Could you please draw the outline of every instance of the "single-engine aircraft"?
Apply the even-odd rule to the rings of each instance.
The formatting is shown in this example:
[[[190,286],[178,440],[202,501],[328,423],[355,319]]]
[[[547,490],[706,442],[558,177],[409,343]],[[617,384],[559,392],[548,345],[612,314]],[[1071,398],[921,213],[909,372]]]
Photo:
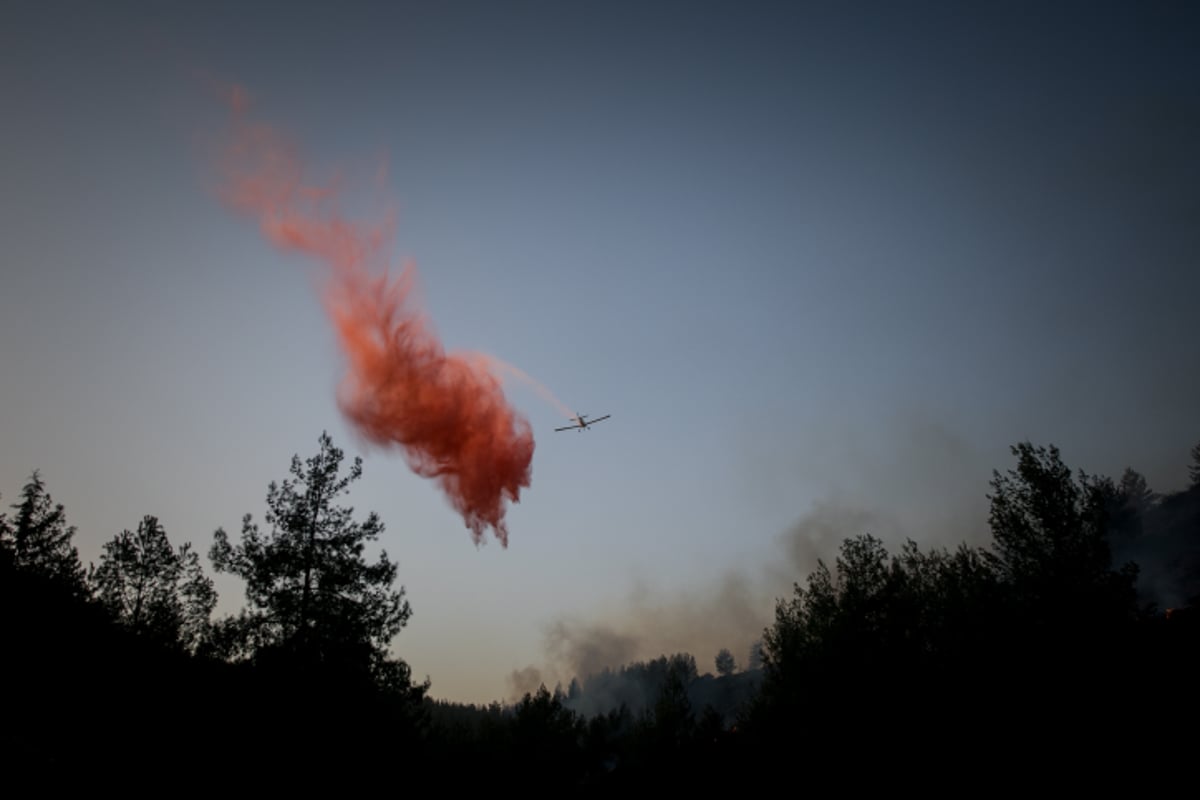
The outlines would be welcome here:
[[[555,428],[556,432],[575,429],[581,431],[586,429],[591,425],[609,418],[612,415],[605,415],[595,419],[588,420],[587,415],[577,414],[574,418],[575,424],[563,427]]]

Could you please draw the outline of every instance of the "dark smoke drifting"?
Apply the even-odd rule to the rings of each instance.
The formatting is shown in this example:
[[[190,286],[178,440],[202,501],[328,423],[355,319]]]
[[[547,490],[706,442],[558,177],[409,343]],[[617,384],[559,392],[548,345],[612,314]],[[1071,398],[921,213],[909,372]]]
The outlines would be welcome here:
[[[989,474],[984,457],[953,432],[936,421],[902,418],[896,442],[883,439],[872,442],[869,458],[851,463],[847,477],[836,476],[828,498],[817,502],[780,536],[768,561],[749,570],[725,569],[702,584],[672,593],[655,590],[653,586],[635,585],[622,608],[595,619],[558,618],[546,627],[542,662],[510,675],[509,684],[518,698],[534,679],[551,685],[619,669],[624,664],[679,652],[693,653],[702,667],[709,670],[719,649],[729,648],[741,665],[755,664],[764,630],[771,623],[777,599],[791,597],[796,582],[803,584],[821,561],[833,565],[843,539],[869,533],[880,539],[895,553],[909,537],[928,547],[985,546],[988,539],[983,487]],[[817,469],[809,480],[830,473],[839,447],[854,439],[840,431],[830,445],[814,440],[807,448]],[[885,511],[878,497],[901,512]],[[773,472],[762,474],[763,481],[775,479]]]
[[[482,354],[447,354],[412,296],[416,268],[409,263],[396,278],[389,275],[389,249],[394,233],[394,215],[389,213],[376,225],[346,220],[337,212],[337,187],[308,185],[297,150],[270,126],[249,120],[247,92],[236,87],[230,95],[233,129],[220,158],[222,199],[232,208],[258,219],[264,236],[280,249],[308,254],[328,266],[321,296],[348,366],[337,395],[340,410],[366,440],[381,447],[399,447],[413,472],[435,480],[464,520],[477,546],[489,527],[505,548],[509,537],[505,521],[507,503],[519,502],[521,488],[530,487],[534,441],[528,420],[509,405],[494,367],[503,363]]]

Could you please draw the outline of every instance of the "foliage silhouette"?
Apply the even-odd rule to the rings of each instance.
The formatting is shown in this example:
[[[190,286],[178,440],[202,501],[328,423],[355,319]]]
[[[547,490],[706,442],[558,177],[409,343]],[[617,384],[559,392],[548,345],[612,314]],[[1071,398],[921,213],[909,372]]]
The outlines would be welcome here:
[[[1026,441],[1011,449],[1018,459],[1017,468],[1004,474],[994,473],[989,520],[995,542],[994,564],[1006,580],[1013,584],[1019,598],[1046,623],[1055,616],[1068,613],[1078,622],[1079,606],[1094,621],[1131,616],[1135,611],[1136,565],[1128,564],[1119,572],[1113,572],[1109,540],[1111,500],[1117,494],[1109,480],[1090,477],[1081,472],[1077,481],[1062,461],[1057,447],[1035,447]]]
[[[861,787],[875,776],[893,783],[908,775],[935,782],[974,768],[986,775],[1069,778],[1076,787],[1134,769],[1164,774],[1186,770],[1187,724],[1200,709],[1188,677],[1200,667],[1200,621],[1195,608],[1178,604],[1165,614],[1138,607],[1131,592],[1148,582],[1178,598],[1200,583],[1200,490],[1155,494],[1136,470],[1127,469],[1119,482],[1070,472],[1056,449],[1017,445],[1015,467],[991,481],[992,546],[922,549],[909,540],[893,553],[867,531],[844,540],[832,564],[822,563],[775,606],[775,620],[752,651],[763,667],[736,673],[732,658],[716,660],[718,676],[697,674],[695,659],[684,652],[575,677],[566,690],[541,688],[511,705],[466,706],[430,698],[386,647],[411,612],[394,583],[396,566],[367,564],[363,549],[383,528],[374,514],[360,525],[335,503],[361,471],[339,476],[340,454],[324,434],[317,457],[292,463],[292,478],[268,490],[268,533],[246,519],[240,546],[218,531],[212,559],[247,580],[248,610],[215,626],[204,647],[191,654],[166,635],[187,605],[183,584],[198,561],[188,547],[172,550],[153,516],[110,542],[92,579],[98,602],[68,576],[80,574],[62,511],[33,480],[17,506],[23,545],[18,552],[15,520],[0,516],[0,643],[15,656],[0,660],[7,701],[2,747],[7,774],[18,779],[109,771],[136,753],[139,780],[177,781],[178,753],[210,749],[208,727],[192,709],[217,709],[254,729],[237,773],[259,782],[386,779],[377,765],[412,763],[459,789],[495,789],[509,774],[528,774],[556,789],[580,792],[745,790],[748,781],[795,780],[802,758],[810,783],[823,781],[823,765],[857,763],[856,771],[826,776]],[[76,736],[81,707],[103,736]],[[954,765],[946,770],[914,770],[932,757]],[[1144,569],[1114,569],[1113,554]],[[206,772],[215,782],[229,779],[229,769]]]
[[[36,571],[19,569],[10,558],[0,559],[0,645],[7,656],[0,660],[0,682],[5,692],[5,710],[0,743],[0,763],[11,782],[47,788],[83,789],[95,776],[124,763],[141,780],[178,779],[178,753],[199,752],[209,745],[208,711],[231,704],[253,707],[257,694],[223,666],[193,658],[176,646],[168,647],[115,621],[103,605],[80,594],[76,587]]]
[[[536,694],[525,694],[514,710],[511,730],[513,750],[528,767],[538,770],[556,784],[571,780],[580,772],[580,743],[584,730],[582,720],[572,711],[564,706],[561,697],[549,692],[543,684]]]
[[[335,503],[362,474],[362,458],[356,458],[345,476],[339,474],[344,455],[323,432],[317,453],[302,463],[298,455],[292,458],[289,479],[269,484],[265,520],[270,529],[263,532],[248,513],[243,519],[241,543],[233,545],[222,528],[216,531],[210,557],[216,570],[236,574],[245,581],[249,606],[239,617],[224,621],[215,635],[218,650],[234,660],[249,659],[256,663],[369,683],[392,692],[421,694],[426,687],[412,686],[408,664],[389,655],[389,645],[412,615],[403,587],[392,589],[398,569],[383,550],[373,564],[364,557],[365,544],[376,541],[384,528],[379,516],[372,511],[362,523],[352,520],[353,509]]]
[[[718,675],[725,677],[732,675],[736,670],[736,662],[731,652],[726,648],[722,648],[718,653],[715,658],[714,664]]]
[[[1189,479],[1191,488],[1200,488],[1200,441],[1192,449],[1190,453],[1193,462],[1189,466]]]
[[[1135,471],[1127,468],[1120,484],[1112,489],[1109,512],[1112,522],[1110,544],[1118,560],[1135,562],[1138,567],[1138,601],[1146,612],[1173,611],[1183,606],[1200,605],[1200,485],[1194,484],[1180,491],[1162,494],[1151,491]],[[1193,449],[1193,459],[1197,454],[1198,447]]]
[[[0,548],[16,569],[29,574],[39,575],[58,584],[77,597],[87,597],[89,593],[85,579],[85,573],[73,542],[76,528],[67,525],[64,506],[53,501],[36,469],[22,489],[19,502],[10,507],[16,512],[12,520],[0,515]]]
[[[146,515],[135,533],[126,529],[104,545],[99,567],[89,571],[89,583],[97,598],[117,620],[136,633],[153,638],[166,646],[178,646],[195,653],[206,639],[210,615],[218,600],[213,581],[204,574],[197,554],[188,543],[176,550],[171,547],[163,527],[155,516]]]
[[[869,533],[845,540],[833,569],[823,563],[791,597],[778,601],[774,624],[764,632],[764,686],[745,720],[753,741],[767,753],[760,762],[786,757],[786,749],[799,746],[818,756],[869,731],[876,740],[890,742],[885,756],[898,766],[931,750],[968,762],[986,753],[1027,764],[1058,759],[1057,770],[1078,768],[1060,751],[1068,739],[1084,754],[1115,752],[1114,726],[1144,726],[1151,717],[1141,705],[1108,706],[1103,687],[1148,682],[1167,665],[1156,621],[1138,610],[1133,589],[1139,573],[1132,564],[1114,570],[1109,546],[1120,519],[1112,512],[1122,506],[1140,514],[1156,507],[1156,497],[1135,472],[1127,471],[1120,484],[1068,470],[1056,449],[1021,444],[1013,448],[1017,467],[992,479],[990,521],[994,538],[992,549],[922,550],[910,541],[893,556]],[[1172,644],[1180,663],[1196,664],[1196,642]],[[917,719],[925,720],[919,741],[910,734]],[[1174,624],[1172,637],[1185,629]]]

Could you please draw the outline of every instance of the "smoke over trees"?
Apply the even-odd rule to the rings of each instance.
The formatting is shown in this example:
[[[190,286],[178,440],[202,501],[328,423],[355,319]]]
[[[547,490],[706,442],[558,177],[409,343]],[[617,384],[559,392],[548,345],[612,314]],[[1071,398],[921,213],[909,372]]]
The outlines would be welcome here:
[[[723,677],[727,677],[733,674],[736,670],[736,662],[731,652],[727,648],[722,648],[715,657],[715,667],[718,674]]]
[[[1193,482],[1183,491],[1160,493],[1151,490],[1141,475],[1132,469],[1126,469],[1119,484],[1106,487],[1106,510],[1110,528],[1109,542],[1116,560],[1137,565],[1136,589],[1139,605],[1148,610],[1162,610],[1196,604],[1200,599],[1200,536],[1196,533],[1200,522],[1200,483],[1195,482],[1195,472],[1199,464],[1200,444],[1190,450],[1193,463],[1188,467]]]
[[[173,548],[159,519],[146,515],[135,532],[123,531],[105,545],[100,562],[85,582],[63,506],[53,503],[36,472],[0,525],[0,640],[15,657],[4,660],[0,680],[10,698],[5,750],[14,756],[15,774],[37,775],[66,760],[92,773],[135,748],[144,777],[174,778],[178,748],[200,753],[208,735],[185,708],[215,709],[254,730],[254,757],[241,764],[253,773],[348,779],[370,764],[404,762],[435,774],[453,774],[460,788],[494,787],[495,775],[534,774],[566,790],[713,789],[741,787],[748,776],[794,779],[797,753],[820,765],[855,747],[877,767],[905,767],[933,752],[960,767],[1003,762],[1012,773],[1082,775],[1148,762],[1164,773],[1186,763],[1167,731],[1200,709],[1178,678],[1200,667],[1200,486],[1159,494],[1132,467],[1115,481],[1069,470],[1056,448],[1018,444],[1012,469],[994,473],[989,496],[992,539],[987,545],[921,548],[911,540],[892,550],[869,531],[843,538],[835,557],[796,579],[739,672],[732,650],[720,648],[707,675],[686,652],[581,673],[564,689],[530,688],[516,702],[478,707],[431,700],[387,647],[412,613],[387,554],[368,562],[364,549],[383,529],[376,514],[359,523],[338,502],[362,473],[358,459],[343,473],[343,452],[323,433],[316,456],[292,460],[290,478],[268,488],[265,531],[246,516],[239,544],[218,530],[210,555],[215,566],[245,579],[248,605],[240,615],[208,624],[215,593],[190,545]],[[82,744],[62,724],[81,708],[104,725],[106,736]],[[1187,598],[1165,615],[1146,597],[1156,591]],[[601,663],[588,641],[566,641],[583,665]],[[630,646],[612,631],[605,652]]]

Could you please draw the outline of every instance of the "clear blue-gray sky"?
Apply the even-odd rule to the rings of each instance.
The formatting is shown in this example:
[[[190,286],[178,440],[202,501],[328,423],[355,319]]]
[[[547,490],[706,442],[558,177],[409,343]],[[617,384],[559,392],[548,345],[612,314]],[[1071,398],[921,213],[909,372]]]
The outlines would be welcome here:
[[[739,655],[770,617],[772,592],[802,578],[803,554],[829,554],[827,535],[870,527],[940,544],[978,536],[986,521],[987,480],[1019,439],[1060,445],[1068,465],[1111,475],[1133,465],[1163,491],[1183,485],[1189,449],[1200,437],[1200,339],[1195,330],[1200,283],[1200,13],[1195,3],[765,3],[761,2],[17,3],[0,9],[0,490],[7,505],[35,467],[67,512],[86,562],[116,533],[155,513],[173,540],[207,549],[218,526],[237,534],[244,512],[262,518],[267,483],[284,477],[292,454],[312,455],[322,429],[366,465],[351,504],[379,512],[415,614],[395,645],[437,696],[476,702],[508,696],[511,672],[533,665],[555,677],[546,646],[604,628],[635,643],[622,656],[691,647],[704,670],[722,641]],[[587,433],[552,433],[562,418],[529,389],[513,384],[509,397],[536,431],[532,485],[509,512],[510,548],[478,547],[435,485],[411,473],[399,453],[366,448],[339,414],[334,392],[344,367],[305,260],[279,251],[216,198],[206,149],[227,118],[208,81],[246,85],[260,114],[299,142],[314,169],[344,172],[355,207],[371,214],[375,171],[383,161],[399,211],[395,258],[417,263],[425,308],[448,349],[483,350],[519,366],[580,412],[613,417]],[[240,586],[221,577],[222,613],[241,606]]]

